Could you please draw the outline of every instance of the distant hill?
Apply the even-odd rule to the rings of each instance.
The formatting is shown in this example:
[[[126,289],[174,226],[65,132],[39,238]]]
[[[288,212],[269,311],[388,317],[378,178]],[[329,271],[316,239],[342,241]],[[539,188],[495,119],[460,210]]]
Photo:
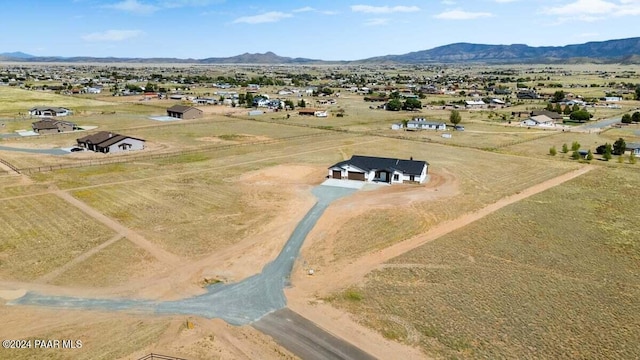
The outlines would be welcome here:
[[[390,55],[360,60],[365,63],[400,63],[407,64],[430,63],[544,63],[571,62],[622,62],[637,61],[640,54],[640,37],[632,38],[554,47],[549,46],[541,47],[532,47],[524,44],[502,45],[493,45],[462,43],[457,43],[438,47],[428,50],[413,52],[401,55]]]
[[[0,53],[0,58],[17,59],[28,59],[33,58],[36,56],[21,52],[9,52],[7,53]]]
[[[631,38],[554,47],[554,46],[533,47],[523,44],[501,45],[458,43],[438,47],[428,50],[418,51],[400,55],[389,55],[354,61],[327,61],[303,58],[293,58],[279,56],[272,52],[260,53],[247,53],[230,57],[214,57],[202,59],[156,58],[74,57],[38,57],[20,52],[6,53],[0,54],[0,61],[47,62],[63,62],[78,63],[82,62],[113,63],[119,62],[128,63],[165,63],[210,64],[317,64],[325,63],[338,64],[417,64],[440,63],[506,63],[541,63],[545,64],[562,63],[607,63],[640,64],[640,37]]]

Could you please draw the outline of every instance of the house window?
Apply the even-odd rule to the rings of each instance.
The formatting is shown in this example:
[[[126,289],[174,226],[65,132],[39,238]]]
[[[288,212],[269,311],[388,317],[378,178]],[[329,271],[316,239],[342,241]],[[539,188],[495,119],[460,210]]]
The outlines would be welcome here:
[[[399,181],[399,174],[394,174],[393,179],[395,181]]]

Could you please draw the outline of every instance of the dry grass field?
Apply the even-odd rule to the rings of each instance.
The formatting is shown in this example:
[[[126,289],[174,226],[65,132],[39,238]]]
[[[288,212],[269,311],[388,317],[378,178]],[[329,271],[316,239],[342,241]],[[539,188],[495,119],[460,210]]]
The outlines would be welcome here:
[[[640,357],[640,348],[631,340],[640,337],[640,309],[637,299],[640,294],[640,217],[635,209],[639,191],[640,172],[621,169],[601,168],[584,176],[513,205],[427,245],[394,259],[369,275],[366,282],[332,298],[334,304],[351,312],[363,323],[378,330],[387,337],[419,346],[429,355],[447,358],[635,358]]]
[[[51,271],[91,248],[107,240],[113,236],[113,232],[54,195],[44,195],[5,200],[0,202],[0,265],[0,275],[3,279],[32,280]]]
[[[115,104],[107,102],[60,95],[50,92],[31,91],[12,87],[2,86],[0,89],[0,116],[12,117],[16,117],[20,114],[28,114],[28,110],[32,107],[37,106],[49,106],[66,107],[72,109],[83,107],[105,106],[110,107]]]
[[[137,247],[125,238],[121,239],[103,249],[94,255],[83,261],[78,262],[49,282],[55,285],[78,287],[104,287],[125,284],[125,283],[147,277],[163,269],[162,265],[145,251]]]

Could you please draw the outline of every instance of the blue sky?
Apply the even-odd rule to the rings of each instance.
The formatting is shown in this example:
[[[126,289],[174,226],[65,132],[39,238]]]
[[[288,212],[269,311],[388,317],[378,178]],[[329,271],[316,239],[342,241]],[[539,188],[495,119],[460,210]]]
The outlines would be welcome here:
[[[231,0],[25,0],[3,2],[0,47],[0,52],[21,51],[40,56],[86,56],[203,58],[232,56],[247,52],[253,53],[271,51],[283,56],[333,60],[350,60],[422,50],[457,42],[492,44],[507,44],[520,43],[535,46],[553,46],[640,36],[636,25],[640,19],[640,0],[433,0],[380,1],[376,0],[326,1],[281,0],[277,1]]]

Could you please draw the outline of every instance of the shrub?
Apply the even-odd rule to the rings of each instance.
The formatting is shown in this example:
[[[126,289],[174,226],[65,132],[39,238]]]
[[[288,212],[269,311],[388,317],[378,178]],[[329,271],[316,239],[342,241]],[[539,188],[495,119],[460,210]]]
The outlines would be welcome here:
[[[556,148],[554,147],[556,146],[552,146],[549,150],[549,154],[552,156],[556,156],[557,152]]]
[[[568,153],[568,147],[566,143],[562,145],[562,153],[566,153],[564,154]]]

